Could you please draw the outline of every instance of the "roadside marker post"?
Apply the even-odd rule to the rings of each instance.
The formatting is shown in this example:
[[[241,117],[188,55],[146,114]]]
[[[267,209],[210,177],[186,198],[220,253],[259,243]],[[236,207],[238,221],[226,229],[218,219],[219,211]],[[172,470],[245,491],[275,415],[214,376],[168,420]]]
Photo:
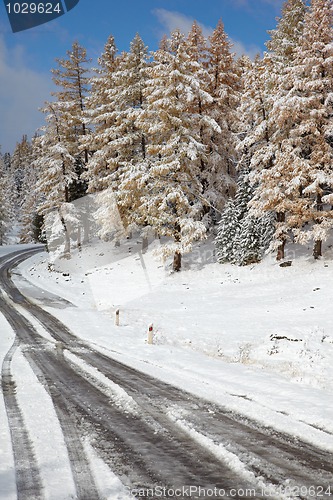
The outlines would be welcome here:
[[[120,311],[118,308],[115,312],[115,325],[118,326],[119,326],[120,322]]]
[[[151,345],[153,344],[153,324],[150,324],[148,327],[148,344]]]

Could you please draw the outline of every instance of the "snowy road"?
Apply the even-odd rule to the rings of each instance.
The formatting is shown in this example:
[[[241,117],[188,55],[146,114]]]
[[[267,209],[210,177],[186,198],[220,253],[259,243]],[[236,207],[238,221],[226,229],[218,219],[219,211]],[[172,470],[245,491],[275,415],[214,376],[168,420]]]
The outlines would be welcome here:
[[[75,489],[75,498],[91,500],[105,498],[87,455],[87,440],[98,456],[121,480],[126,487],[142,498],[144,491],[165,487],[170,490],[182,489],[184,493],[176,498],[187,498],[191,487],[192,498],[302,498],[325,497],[332,478],[332,466],[331,455],[302,442],[260,426],[212,403],[205,401],[125,365],[99,352],[73,334],[58,320],[20,292],[11,280],[11,269],[32,253],[28,252],[5,257],[0,260],[0,283],[3,294],[0,304],[0,309],[15,333],[15,339],[4,360],[2,368],[2,388],[11,435],[16,474],[18,499],[32,499],[47,498],[47,484],[41,478],[37,453],[30,435],[30,429],[22,414],[22,403],[17,393],[12,361],[16,349],[20,348],[38,380],[50,397],[64,438]],[[49,304],[58,299],[45,297]],[[59,304],[66,306],[59,297]]]

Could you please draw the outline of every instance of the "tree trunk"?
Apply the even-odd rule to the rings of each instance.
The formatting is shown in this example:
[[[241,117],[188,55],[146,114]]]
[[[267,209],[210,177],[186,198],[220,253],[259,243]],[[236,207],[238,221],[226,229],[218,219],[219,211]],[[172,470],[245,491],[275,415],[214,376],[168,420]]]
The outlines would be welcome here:
[[[322,240],[316,240],[314,243],[313,251],[313,255],[314,259],[318,259],[322,254]],[[323,205],[320,193],[317,193],[316,200],[316,208],[319,213],[323,210]],[[322,222],[318,219],[314,221],[318,224]]]
[[[276,260],[279,261],[284,259],[285,255],[285,246],[286,242],[284,241],[278,246],[277,251],[277,253]]]
[[[322,240],[316,240],[314,243],[313,251],[313,255],[314,259],[318,259],[321,255],[322,257]]]
[[[286,242],[285,238],[283,238],[280,245],[278,246],[277,251],[276,260],[279,261],[285,258],[285,246]],[[278,212],[277,215],[277,223],[285,222],[285,213]]]
[[[178,251],[176,251],[174,255],[173,264],[173,271],[178,272],[181,270],[181,262],[182,256],[180,252]]]
[[[180,250],[176,250],[174,255],[173,264],[173,270],[178,273],[181,269],[181,265],[182,257]],[[175,223],[174,230],[174,241],[178,244],[181,240],[181,228],[179,224],[180,223]]]

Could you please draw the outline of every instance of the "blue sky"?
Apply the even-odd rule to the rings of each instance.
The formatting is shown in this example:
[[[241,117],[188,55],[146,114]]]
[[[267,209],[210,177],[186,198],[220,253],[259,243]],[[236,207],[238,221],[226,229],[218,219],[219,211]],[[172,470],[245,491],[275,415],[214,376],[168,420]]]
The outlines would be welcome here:
[[[130,42],[138,31],[150,50],[156,49],[161,36],[176,28],[187,32],[194,18],[201,24],[206,34],[210,33],[221,17],[224,23],[226,31],[234,44],[234,51],[239,54],[246,53],[252,56],[265,48],[264,43],[268,39],[267,30],[274,28],[276,24],[275,18],[280,15],[282,0],[100,0],[80,0],[79,4],[71,11],[58,19],[33,29],[12,34],[4,5],[0,4],[0,85],[3,90],[0,99],[0,143],[3,152],[12,151],[15,144],[26,133],[30,138],[43,121],[43,116],[38,110],[49,97],[52,90],[52,83],[50,69],[56,67],[55,58],[64,56],[75,40],[86,47],[89,55],[93,60],[93,66],[101,52],[108,36],[112,33],[115,37],[119,50],[128,50]]]

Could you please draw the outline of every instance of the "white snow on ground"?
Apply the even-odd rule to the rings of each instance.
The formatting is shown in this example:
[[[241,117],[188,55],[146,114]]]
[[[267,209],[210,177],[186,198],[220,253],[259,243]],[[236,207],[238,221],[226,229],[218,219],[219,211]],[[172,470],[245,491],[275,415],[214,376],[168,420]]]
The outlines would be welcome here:
[[[243,268],[230,265],[221,265],[214,262],[213,247],[210,243],[199,245],[191,257],[184,260],[184,271],[174,274],[153,257],[155,242],[144,255],[135,239],[122,244],[120,248],[114,248],[112,243],[96,243],[84,248],[69,260],[60,260],[54,263],[55,271],[48,270],[48,254],[37,255],[20,265],[20,272],[31,282],[72,302],[75,307],[44,307],[67,325],[79,336],[92,343],[94,347],[127,364],[237,412],[333,452],[333,401],[332,392],[333,360],[332,277],[333,262],[328,254],[316,262],[311,257],[301,256],[295,259],[291,267],[282,268],[269,256],[260,264]],[[154,345],[147,345],[147,326],[154,323]],[[114,316],[116,308],[120,308],[120,326],[114,325]],[[95,371],[93,375],[104,385],[103,376]],[[1,346],[1,356],[7,351]]]
[[[110,398],[111,403],[121,408],[125,413],[138,414],[140,410],[137,404],[130,395],[127,394],[126,391],[117,384],[113,382],[95,368],[89,365],[76,356],[64,350],[64,355],[69,362],[76,367],[76,372],[82,372],[85,378],[89,378],[90,383],[94,385]]]
[[[45,488],[45,496],[47,500],[68,500],[75,497],[75,487],[72,478],[69,460],[63,435],[50,396],[44,389],[33,372],[28,362],[24,357],[19,348],[14,355],[12,366],[13,368],[13,377],[17,385],[17,398],[36,453],[37,460],[41,473],[42,482]]]
[[[0,499],[12,500],[16,499],[16,490],[14,466],[14,462],[11,445],[10,434],[2,392],[1,391],[0,400],[0,469]],[[4,318],[0,314],[0,333],[1,331],[0,354],[1,364],[7,352],[8,352],[14,341],[14,335],[10,327]]]
[[[103,499],[118,500],[133,500],[133,496],[130,495],[119,479],[101,459],[97,455],[95,451],[87,439],[84,443],[85,452],[89,459],[91,469],[96,479],[96,485],[99,491],[103,493]]]

